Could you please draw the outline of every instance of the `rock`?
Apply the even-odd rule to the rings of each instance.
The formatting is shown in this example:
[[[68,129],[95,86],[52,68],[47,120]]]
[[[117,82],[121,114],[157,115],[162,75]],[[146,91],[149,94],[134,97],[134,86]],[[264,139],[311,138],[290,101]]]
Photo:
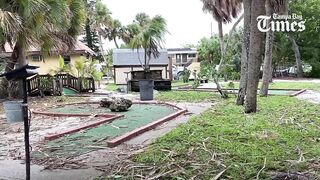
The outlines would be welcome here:
[[[103,107],[109,108],[109,106],[113,103],[114,99],[112,98],[103,98],[100,102],[100,106]]]
[[[100,106],[103,107],[109,108],[112,112],[120,112],[127,111],[132,105],[132,101],[127,99],[121,98],[105,98],[100,101]]]

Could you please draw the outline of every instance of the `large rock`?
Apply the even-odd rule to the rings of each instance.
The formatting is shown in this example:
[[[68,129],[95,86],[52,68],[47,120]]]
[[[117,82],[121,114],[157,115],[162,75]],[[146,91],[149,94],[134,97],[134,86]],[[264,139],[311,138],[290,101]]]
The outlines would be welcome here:
[[[112,112],[120,112],[127,111],[132,105],[132,101],[127,99],[121,98],[105,98],[100,101],[100,106],[103,107],[109,108]]]

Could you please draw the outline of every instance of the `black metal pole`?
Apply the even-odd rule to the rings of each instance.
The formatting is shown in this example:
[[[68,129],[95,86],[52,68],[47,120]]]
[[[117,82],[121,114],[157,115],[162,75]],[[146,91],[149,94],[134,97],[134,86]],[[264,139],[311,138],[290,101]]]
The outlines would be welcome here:
[[[26,180],[30,180],[30,157],[29,134],[29,127],[28,110],[28,106],[27,89],[27,82],[25,77],[23,80],[23,107],[22,105],[23,110],[24,126],[24,131],[25,149],[25,154],[26,172]]]

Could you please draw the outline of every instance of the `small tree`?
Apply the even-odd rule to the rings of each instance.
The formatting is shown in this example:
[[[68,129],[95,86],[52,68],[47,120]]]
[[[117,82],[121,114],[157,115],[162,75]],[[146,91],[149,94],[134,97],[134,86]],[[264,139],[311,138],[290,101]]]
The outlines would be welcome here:
[[[139,23],[139,33],[135,36],[133,38],[130,42],[130,45],[132,49],[137,49],[138,54],[139,53],[139,49],[144,49],[144,62],[140,62],[142,67],[145,72],[145,78],[147,79],[151,78],[149,76],[150,68],[149,64],[150,64],[151,57],[158,58],[160,54],[158,49],[160,46],[160,49],[163,42],[164,36],[167,32],[167,27],[166,20],[159,15],[158,15],[153,18],[149,20],[147,17],[143,22],[145,23]]]

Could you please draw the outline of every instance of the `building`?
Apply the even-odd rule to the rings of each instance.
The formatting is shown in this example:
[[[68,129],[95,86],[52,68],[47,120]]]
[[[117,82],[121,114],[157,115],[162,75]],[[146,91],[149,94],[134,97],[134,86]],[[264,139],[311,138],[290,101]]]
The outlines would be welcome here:
[[[182,66],[189,65],[193,62],[198,62],[198,54],[196,49],[194,48],[171,48],[173,49],[168,49],[168,54],[170,59],[172,60],[172,64],[176,66]]]
[[[74,65],[77,60],[86,59],[90,58],[96,55],[94,51],[78,40],[77,42],[72,50],[71,50],[66,53],[58,53],[62,51],[54,50],[50,50],[50,52],[42,52],[39,48],[33,47],[29,47],[27,54],[27,57],[26,57],[28,64],[38,66],[40,68],[36,70],[42,75],[43,74],[53,74],[53,72],[59,68],[59,58],[62,57],[64,61],[65,65],[70,64],[71,68],[71,70],[76,76],[77,72]],[[3,56],[10,57],[13,51],[12,47],[7,43],[4,45],[5,52],[1,53],[2,55]]]
[[[129,74],[133,71],[139,71],[143,70],[142,65],[143,63],[144,65],[144,50],[142,50],[142,49],[138,51],[133,49],[114,49],[113,52],[113,62],[114,76],[114,80],[115,84],[119,85],[123,85],[127,84],[127,80],[131,80],[131,74]],[[162,72],[162,78],[165,79],[169,79],[169,64],[168,53],[166,49],[161,49],[159,50],[160,54],[159,57],[156,59],[152,57],[149,64],[150,66],[150,70],[161,70]]]

